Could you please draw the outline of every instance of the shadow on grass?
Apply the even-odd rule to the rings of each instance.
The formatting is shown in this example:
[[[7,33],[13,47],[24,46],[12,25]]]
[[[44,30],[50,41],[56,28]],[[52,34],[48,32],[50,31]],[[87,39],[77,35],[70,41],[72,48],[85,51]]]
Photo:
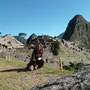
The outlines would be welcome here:
[[[19,68],[17,69],[12,69],[4,70],[0,71],[1,72],[15,72],[13,71],[18,72],[25,72],[29,71],[24,68]]]

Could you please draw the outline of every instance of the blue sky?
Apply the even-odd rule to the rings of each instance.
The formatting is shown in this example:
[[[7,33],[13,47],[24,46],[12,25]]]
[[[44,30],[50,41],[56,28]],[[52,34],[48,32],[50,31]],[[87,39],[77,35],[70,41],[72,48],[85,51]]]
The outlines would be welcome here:
[[[90,21],[90,0],[0,0],[0,32],[2,32],[2,35],[9,34],[14,35],[18,35],[18,33],[22,33],[23,32],[27,34],[27,39],[32,33],[36,33],[38,35],[45,35],[56,36],[60,34],[65,31],[69,21],[76,15],[79,14],[83,16],[87,21]]]

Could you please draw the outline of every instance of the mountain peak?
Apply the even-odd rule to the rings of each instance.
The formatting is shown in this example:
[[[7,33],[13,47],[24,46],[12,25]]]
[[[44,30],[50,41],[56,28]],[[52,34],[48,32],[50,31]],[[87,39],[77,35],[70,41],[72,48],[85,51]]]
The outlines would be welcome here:
[[[80,22],[80,21],[84,21],[86,24],[87,22],[84,18],[83,16],[78,14],[79,15],[75,15],[72,19],[71,21]]]
[[[73,17],[79,18],[83,18],[83,16],[79,14],[78,14]]]
[[[90,23],[85,20],[81,15],[77,15],[73,17],[70,21],[68,25],[64,34],[63,39],[72,41],[77,42],[78,42],[80,46],[83,46],[87,48],[90,48],[90,40],[89,42],[90,38],[90,34],[89,36],[90,32]]]

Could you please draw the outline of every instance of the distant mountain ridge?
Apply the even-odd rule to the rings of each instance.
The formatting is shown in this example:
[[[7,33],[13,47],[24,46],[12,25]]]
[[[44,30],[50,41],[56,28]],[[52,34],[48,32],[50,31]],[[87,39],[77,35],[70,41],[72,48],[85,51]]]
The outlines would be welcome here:
[[[60,38],[63,38],[64,33],[61,33],[61,34],[56,37]]]
[[[26,44],[26,40],[27,41],[24,37],[16,36],[14,36],[14,38],[18,40],[20,42],[24,44]]]
[[[81,15],[76,15],[75,17],[71,19],[69,23],[63,36],[63,39],[73,41],[79,45],[80,47],[84,47],[88,49],[90,49],[90,22],[86,21]]]

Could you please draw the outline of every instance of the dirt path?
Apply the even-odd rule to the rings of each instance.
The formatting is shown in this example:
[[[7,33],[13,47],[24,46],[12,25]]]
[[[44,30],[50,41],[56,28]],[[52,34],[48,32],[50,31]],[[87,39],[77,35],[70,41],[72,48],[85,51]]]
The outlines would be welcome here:
[[[33,87],[37,85],[47,81],[52,78],[58,76],[55,74],[50,73],[52,72],[48,72],[44,70],[42,69],[44,68],[35,71],[29,72],[31,71],[26,71],[23,69],[25,68],[18,65],[10,64],[9,63],[0,61],[0,90],[28,90]]]

